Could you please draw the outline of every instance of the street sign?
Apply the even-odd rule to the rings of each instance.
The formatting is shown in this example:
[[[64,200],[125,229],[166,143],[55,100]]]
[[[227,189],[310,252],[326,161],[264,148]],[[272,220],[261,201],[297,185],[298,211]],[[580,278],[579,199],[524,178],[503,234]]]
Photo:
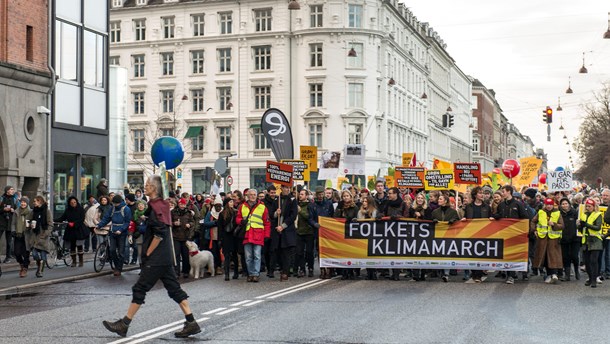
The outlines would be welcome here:
[[[229,186],[233,185],[233,180],[232,176],[228,176],[227,179],[227,183]]]
[[[218,172],[217,173],[221,175],[225,173],[227,169],[227,164],[225,159],[223,158],[219,158],[215,161],[214,165],[214,169]]]

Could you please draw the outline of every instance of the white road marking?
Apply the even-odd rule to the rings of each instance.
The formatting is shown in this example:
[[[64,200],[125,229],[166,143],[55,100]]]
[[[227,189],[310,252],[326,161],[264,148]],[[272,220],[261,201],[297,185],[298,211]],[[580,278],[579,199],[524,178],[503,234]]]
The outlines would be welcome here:
[[[160,332],[154,334],[146,337],[129,342],[128,344],[134,344],[143,342],[160,336],[168,333],[182,329],[183,325],[179,325]],[[195,320],[199,323],[209,319],[211,318],[201,318]],[[182,323],[185,321],[179,321]]]
[[[149,334],[166,328],[180,324],[184,322],[184,320],[180,320],[169,324],[164,325],[133,335],[126,338],[124,338],[108,343],[109,344],[117,344],[126,342]]]
[[[263,302],[266,300],[259,300],[255,301],[245,304],[241,305],[244,307],[249,307]]]
[[[202,315],[210,315],[226,309],[225,307],[222,307],[212,310],[202,313]]]
[[[238,310],[241,308],[230,308],[228,309],[223,311],[216,314],[217,315],[224,315]]]
[[[320,279],[317,279],[310,281],[297,285],[287,288],[270,293],[260,296],[256,297],[256,299],[260,299],[269,297],[269,296],[285,292],[286,291],[302,287],[303,286],[314,283],[320,281]]]
[[[230,305],[232,307],[239,306],[246,303],[250,302],[252,300],[243,300],[245,301],[241,301]]]
[[[270,299],[274,299],[278,297],[280,297],[299,291],[318,285],[325,283],[329,281],[330,280],[327,279],[323,280],[318,280],[318,282],[303,286],[297,289],[295,289],[289,290],[283,293],[274,295],[268,298]]]

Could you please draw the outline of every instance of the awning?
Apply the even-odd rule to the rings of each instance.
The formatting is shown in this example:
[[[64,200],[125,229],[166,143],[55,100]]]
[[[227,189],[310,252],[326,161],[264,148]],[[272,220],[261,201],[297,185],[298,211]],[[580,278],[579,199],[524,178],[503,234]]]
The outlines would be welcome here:
[[[194,138],[199,136],[203,128],[202,126],[192,126],[194,127],[189,127],[189,128],[186,133],[184,138]]]
[[[257,124],[251,124],[250,127],[252,129],[256,129],[261,128],[261,127],[260,123],[255,123]]]

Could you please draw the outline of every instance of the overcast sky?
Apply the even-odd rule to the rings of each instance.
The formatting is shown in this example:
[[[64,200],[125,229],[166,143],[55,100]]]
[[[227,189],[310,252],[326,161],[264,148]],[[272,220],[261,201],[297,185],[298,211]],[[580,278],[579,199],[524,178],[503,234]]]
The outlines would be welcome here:
[[[486,0],[409,0],[404,2],[421,22],[429,22],[445,42],[449,53],[464,72],[478,79],[488,88],[494,89],[499,103],[509,121],[516,124],[522,133],[531,137],[536,147],[544,148],[548,154],[549,168],[568,165],[568,146],[578,169],[578,155],[571,147],[566,145],[559,127],[562,119],[569,142],[573,142],[578,133],[583,114],[580,105],[590,101],[593,92],[600,89],[603,81],[610,81],[610,41],[602,38],[608,27],[608,13],[610,9],[610,1],[594,0],[579,1],[569,0],[492,1]],[[542,110],[548,105],[554,109],[551,143],[546,141],[546,125],[542,121]],[[589,74],[579,74],[583,52],[587,52],[584,61]],[[565,93],[570,75],[573,94],[569,95]],[[556,112],[559,96],[563,111]]]

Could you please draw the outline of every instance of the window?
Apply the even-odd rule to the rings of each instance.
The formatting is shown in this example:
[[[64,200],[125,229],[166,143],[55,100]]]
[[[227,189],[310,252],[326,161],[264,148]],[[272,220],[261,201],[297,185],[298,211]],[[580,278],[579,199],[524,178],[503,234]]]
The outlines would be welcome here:
[[[146,19],[135,19],[134,21],[135,41],[142,41],[146,40]]]
[[[147,0],[137,0],[136,3],[138,6],[145,5],[146,5]]]
[[[162,73],[162,75],[167,76],[175,75],[174,74],[174,65],[173,52],[169,52],[167,53],[161,53]]]
[[[174,91],[172,90],[162,90],[161,92],[162,112],[165,113],[173,112],[174,104]]]
[[[217,50],[218,52],[219,68],[219,72],[230,72],[231,70],[231,48],[221,48]]]
[[[192,73],[195,74],[203,74],[204,72],[204,51],[202,50],[197,50],[195,51],[191,51],[192,69]]]
[[[255,70],[271,70],[271,46],[261,46],[259,47],[253,47],[254,55],[254,66]]]
[[[349,83],[348,86],[348,100],[349,102],[348,107],[354,108],[362,108],[363,106],[363,84],[361,83]]]
[[[232,32],[232,12],[220,12],[219,14],[220,26],[220,33],[223,34],[231,34]]]
[[[192,107],[192,111],[195,112],[200,112],[204,111],[204,89],[193,89],[191,91]]]
[[[79,45],[78,41],[79,36],[77,27],[60,21],[56,21],[56,66],[55,66],[57,74],[62,80],[78,81],[78,57]]]
[[[363,128],[362,124],[349,124],[348,129],[348,143],[351,144],[362,144],[362,136]]]
[[[271,102],[271,97],[270,86],[263,86],[259,87],[254,87],[254,108],[257,110],[265,110],[271,107],[270,100]]]
[[[219,127],[219,150],[222,151],[226,151],[231,150],[231,128],[229,127]]]
[[[144,152],[145,148],[145,130],[143,129],[134,129],[136,130],[132,130],[134,142],[134,144],[133,148],[134,152]]]
[[[123,0],[112,0],[112,7],[121,7],[123,2]]]
[[[317,27],[322,27],[323,25],[323,5],[311,5],[310,8],[310,27],[314,28]]]
[[[253,129],[254,137],[254,149],[257,150],[265,150],[270,149],[270,147],[262,130],[260,127]]]
[[[33,60],[33,27],[28,25],[26,25],[26,60],[32,62]]]
[[[477,137],[473,137],[472,144],[472,151],[476,153],[479,153],[479,138]]]
[[[160,128],[161,136],[167,136],[174,137],[174,132],[173,128]]]
[[[132,55],[134,70],[134,78],[143,78],[145,75],[145,55]]]
[[[145,94],[144,92],[134,92],[132,93],[134,109],[134,114],[144,114],[145,106],[145,102],[144,98]]]
[[[162,22],[163,38],[167,39],[174,38],[174,29],[175,27],[174,18],[173,16],[171,17],[162,17]]]
[[[232,106],[231,101],[231,88],[229,87],[220,87],[218,88],[219,110],[223,111],[226,110],[230,110]]]
[[[270,9],[261,9],[257,10],[254,10],[255,18],[255,30],[256,32],[260,32],[271,31],[272,27],[272,15],[271,17],[272,10]]]
[[[350,43],[348,47],[349,47],[349,51],[354,50],[356,54],[356,56],[348,56],[347,66],[350,68],[363,68],[363,44],[361,43]]]
[[[310,124],[309,127],[309,138],[310,136],[309,142],[310,146],[315,146],[319,148],[322,148],[322,124]]]
[[[109,65],[113,65],[118,66],[120,65],[120,57],[118,56],[110,56],[109,59]]]
[[[192,149],[192,151],[203,151],[204,149],[204,133],[203,128],[202,126],[196,136],[191,137]]]
[[[193,30],[193,36],[197,37],[198,36],[203,36],[204,34],[204,14],[195,14],[191,16],[192,20]]]
[[[349,26],[349,27],[354,28],[361,28],[362,26],[362,13],[363,9],[362,5],[358,5],[350,4],[348,8]]]
[[[322,67],[323,65],[323,44],[321,43],[312,43],[314,44],[310,44],[310,67]]]
[[[83,78],[86,85],[102,88],[104,87],[104,58],[105,54],[104,43],[104,36],[88,31],[84,31],[83,50]]]
[[[110,35],[110,43],[116,43],[121,41],[121,22],[119,21],[112,21],[114,22],[110,22],[109,37]]]
[[[323,105],[323,85],[320,83],[309,84],[310,102],[310,107],[322,107]]]

